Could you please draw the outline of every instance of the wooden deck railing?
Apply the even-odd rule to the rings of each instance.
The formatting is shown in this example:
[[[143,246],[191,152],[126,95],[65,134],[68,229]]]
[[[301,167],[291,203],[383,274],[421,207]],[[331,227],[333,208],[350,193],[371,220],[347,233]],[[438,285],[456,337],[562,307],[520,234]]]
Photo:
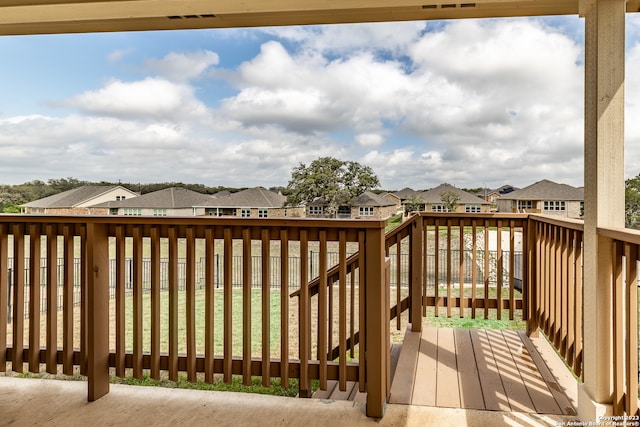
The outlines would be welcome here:
[[[599,238],[610,239],[613,244],[613,252],[611,257],[613,276],[611,285],[612,315],[612,326],[611,335],[613,339],[613,409],[615,415],[622,415],[635,416],[640,415],[638,407],[638,272],[638,261],[640,261],[640,232],[635,230],[619,229],[608,229],[600,228],[598,232]]]
[[[423,314],[427,314],[427,308],[432,308],[433,316],[462,317],[469,315],[473,318],[481,316],[487,319],[494,315],[496,319],[507,318],[514,321],[518,312],[520,318],[527,318],[527,307],[523,303],[524,294],[528,291],[528,278],[521,273],[529,268],[524,257],[517,257],[526,247],[525,238],[527,231],[527,215],[509,214],[478,214],[470,215],[448,214],[424,214],[423,219],[423,262],[426,273],[423,277]]]
[[[526,320],[530,335],[542,330],[578,378],[583,370],[582,292],[583,222],[530,214],[423,214],[415,215],[385,235],[383,221],[218,219],[214,218],[50,217],[0,216],[0,319],[8,325],[0,329],[0,371],[9,361],[12,370],[22,372],[25,362],[33,373],[45,363],[47,372],[71,374],[76,369],[88,376],[90,401],[108,392],[108,367],[114,368],[115,375],[141,377],[146,370],[153,379],[166,372],[171,380],[184,371],[189,381],[212,381],[217,373],[228,383],[237,375],[248,385],[252,376],[260,376],[265,386],[276,376],[286,388],[291,377],[297,379],[301,397],[311,395],[311,380],[317,379],[322,390],[334,379],[342,390],[348,381],[356,381],[367,394],[367,415],[381,417],[389,391],[389,321],[399,328],[402,314],[408,311],[408,322],[419,331],[423,315]],[[638,326],[637,263],[640,259],[640,233],[627,230],[600,229],[599,237],[613,241],[612,267],[615,274],[611,284],[613,311],[615,413],[635,414],[638,410]],[[115,298],[109,299],[109,283],[115,283]]]
[[[529,303],[528,333],[536,333],[539,326],[577,377],[582,376],[582,347],[583,339],[582,320],[584,314],[582,310],[583,274],[583,221],[565,219],[561,220],[535,215],[529,217],[530,222],[527,253],[528,263],[533,267],[528,270],[529,281],[536,285],[531,287]]]
[[[389,304],[385,284],[384,221],[286,220],[260,220],[196,218],[46,217],[0,216],[0,319],[12,321],[0,330],[0,370],[10,361],[12,370],[22,372],[25,360],[31,372],[39,372],[40,363],[46,363],[48,373],[57,373],[59,363],[64,373],[71,374],[76,366],[88,377],[89,401],[108,393],[109,367],[115,368],[116,376],[124,376],[128,368],[135,378],[141,378],[145,369],[153,379],[165,370],[171,380],[178,380],[178,372],[186,372],[189,381],[212,381],[215,374],[221,374],[226,383],[238,374],[246,385],[257,375],[267,387],[272,377],[279,377],[286,388],[290,378],[297,378],[301,397],[311,393],[311,380],[338,380],[342,388],[349,381],[358,381],[362,391],[367,391],[367,415],[382,417],[388,391],[388,334],[382,333],[388,325]],[[309,293],[309,257],[312,250],[319,253],[320,277],[327,276],[327,253],[337,251],[339,255],[335,297],[321,290],[312,299]],[[241,254],[242,289],[233,290],[234,255]],[[196,290],[196,260],[205,257],[205,289]],[[63,304],[61,313],[57,309],[59,279],[56,267],[61,257],[65,273],[62,280]],[[109,300],[110,260],[115,259],[115,300]],[[130,297],[125,289],[126,261],[131,258],[133,282]],[[150,259],[150,292],[143,292],[144,259]],[[290,281],[300,284],[300,304],[289,299]],[[252,262],[255,255],[261,256],[259,284],[256,290]],[[179,287],[178,258],[186,259],[185,283]],[[46,311],[40,307],[40,286],[25,286],[46,282]],[[347,355],[348,326],[360,333],[359,343],[351,333],[352,349]],[[279,290],[274,290],[272,255],[279,255],[280,265],[275,267]],[[347,253],[359,252],[359,260],[347,269]],[[12,295],[8,296],[9,259],[12,259]],[[223,276],[223,286],[216,291],[213,276]],[[74,301],[73,286],[80,283],[80,301]],[[74,257],[82,259],[79,277],[74,267]],[[337,343],[337,357],[327,358],[333,343]],[[161,258],[169,258],[168,269],[160,270]],[[216,255],[222,255],[221,272],[216,271]],[[299,265],[289,268],[295,251]],[[25,301],[30,309],[27,323],[24,316]],[[160,282],[168,282],[168,291],[161,291]],[[7,317],[6,308],[10,302],[14,313]],[[290,272],[295,271],[299,276],[291,281]]]

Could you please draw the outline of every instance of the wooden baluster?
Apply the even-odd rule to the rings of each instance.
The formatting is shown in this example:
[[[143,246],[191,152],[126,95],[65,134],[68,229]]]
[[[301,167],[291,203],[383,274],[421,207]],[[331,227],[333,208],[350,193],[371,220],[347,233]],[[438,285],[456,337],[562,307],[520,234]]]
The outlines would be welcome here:
[[[251,310],[252,288],[251,266],[252,262],[250,229],[246,228],[242,230],[242,245],[243,253],[242,264],[243,278],[242,282],[243,320],[242,334],[243,338],[243,350],[242,365],[243,385],[251,385],[251,359],[252,355],[251,350]]]
[[[57,321],[58,309],[57,305],[58,295],[57,291],[58,287],[58,273],[57,269],[58,253],[58,247],[57,226],[50,224],[46,226],[47,253],[46,296],[47,294],[46,337],[46,372],[52,374],[57,374],[57,330],[58,326]],[[0,248],[0,256],[2,256],[2,251]],[[0,319],[3,319],[1,312]],[[0,285],[0,295],[2,290]],[[2,302],[0,297],[0,307]]]
[[[340,229],[339,236],[339,388],[342,392],[346,390],[346,319],[347,313],[346,278],[346,244],[345,231]]]
[[[74,363],[73,359],[74,347],[74,287],[75,277],[74,236],[71,224],[63,226],[64,250],[63,307],[63,373],[66,375],[73,375],[73,367]],[[14,264],[15,262],[15,254],[14,256]]]
[[[309,278],[308,241],[307,230],[300,230],[300,287],[299,310],[299,352],[300,366],[299,391],[300,397],[311,397],[312,391],[310,386],[309,367],[309,350],[310,336],[309,313],[309,293],[308,284]]]
[[[161,332],[161,269],[160,260],[161,254],[159,228],[155,225],[150,231],[151,279],[151,305],[150,309],[151,313],[151,352],[150,375],[152,379],[160,380],[160,354]]]
[[[264,387],[269,387],[271,380],[270,369],[271,349],[270,345],[271,337],[270,330],[271,326],[270,322],[271,312],[271,254],[269,229],[262,229],[262,278],[261,282],[262,290],[262,383]]]
[[[8,225],[4,223],[0,225],[0,323],[7,325],[10,323],[10,313],[8,313],[9,272],[8,265]],[[0,327],[0,372],[6,372],[7,350],[7,326]]]
[[[280,374],[282,387],[289,388],[289,251],[288,230],[280,230],[281,255],[280,264],[281,286],[281,299],[280,303],[281,317],[281,370]]]
[[[40,270],[41,256],[41,234],[39,224],[31,224],[29,227],[29,250],[30,254],[29,261],[29,290],[30,294],[29,301],[29,371],[36,374],[40,371],[39,366],[40,340],[41,278]]]
[[[141,227],[136,225],[133,229],[133,278],[132,276],[133,284],[133,378],[142,379],[143,340],[143,314],[142,299],[143,295],[142,282],[142,267],[143,255]]]
[[[195,315],[196,297],[195,286],[196,276],[195,265],[196,257],[194,227],[187,227],[186,232],[186,324],[187,365],[187,377],[189,382],[194,382],[197,380],[196,369],[196,322]]]
[[[215,315],[214,311],[215,303],[215,292],[214,288],[215,272],[214,268],[215,266],[215,238],[213,226],[205,228],[205,329],[204,333],[205,353],[204,367],[205,371],[205,381],[212,384],[214,380],[214,356],[215,352],[214,345],[214,323]]]
[[[24,230],[22,224],[15,224],[13,228],[14,243],[13,260],[13,323],[12,370],[21,373],[23,372],[24,338],[24,295],[25,279]]]
[[[175,227],[168,228],[169,250],[169,318],[169,352],[168,363],[169,379],[172,381],[178,381],[178,288],[178,244],[177,231]]]
[[[224,302],[224,320],[223,324],[224,346],[223,379],[226,384],[231,384],[232,380],[233,344],[232,300],[233,288],[232,276],[233,270],[233,241],[231,232],[231,228],[227,227],[224,230],[224,274],[223,272],[224,282],[223,296]]]
[[[327,288],[328,284],[327,279],[327,239],[326,230],[321,230],[319,236],[319,263],[318,308],[318,319],[319,323],[318,328],[319,332],[318,337],[318,354],[320,371],[319,376],[319,385],[321,390],[327,390],[327,343],[328,339],[327,316]]]

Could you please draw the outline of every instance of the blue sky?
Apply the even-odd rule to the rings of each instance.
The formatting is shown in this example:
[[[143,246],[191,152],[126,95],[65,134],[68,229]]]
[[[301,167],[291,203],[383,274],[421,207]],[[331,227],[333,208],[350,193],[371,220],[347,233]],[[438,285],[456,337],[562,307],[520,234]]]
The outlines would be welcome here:
[[[0,185],[64,177],[96,181],[148,182],[175,181],[230,186],[286,186],[291,168],[324,155],[371,165],[385,189],[425,189],[446,182],[462,187],[497,187],[506,183],[522,187],[545,178],[577,186],[583,182],[583,21],[577,17],[397,23],[251,29],[0,37],[0,91]],[[640,174],[640,123],[633,119],[639,115],[640,86],[631,77],[640,65],[640,17],[627,16],[627,103],[625,172],[628,177]]]

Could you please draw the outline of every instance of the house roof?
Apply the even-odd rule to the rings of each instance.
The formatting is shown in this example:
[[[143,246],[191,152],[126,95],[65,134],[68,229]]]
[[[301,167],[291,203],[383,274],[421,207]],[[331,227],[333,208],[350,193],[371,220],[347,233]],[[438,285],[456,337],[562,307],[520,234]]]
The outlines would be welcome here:
[[[24,204],[23,207],[38,208],[72,208],[82,204],[90,203],[91,200],[101,196],[109,192],[119,188],[134,195],[136,194],[120,186],[106,186],[86,185],[77,188],[53,195],[34,201]]]
[[[389,206],[396,205],[392,201],[381,195],[376,194],[369,191],[367,191],[357,196],[351,200],[351,206],[372,206],[376,207]]]
[[[442,194],[446,192],[452,192],[459,196],[458,204],[490,204],[487,201],[475,195],[455,187],[449,184],[445,183],[434,188],[417,194],[417,197],[424,201],[426,203],[433,204],[442,203]]]
[[[410,188],[407,187],[403,189],[396,192],[392,194],[403,200],[410,198],[412,196],[416,195],[417,193],[416,191]]]
[[[164,209],[169,208],[190,208],[194,206],[206,203],[212,200],[210,196],[180,187],[172,187],[142,195],[137,197],[120,201],[112,201],[96,205],[96,207],[125,208],[160,208]]]
[[[512,192],[502,196],[501,199],[508,200],[552,200],[575,201],[580,201],[584,200],[584,189],[573,187],[569,185],[556,183],[548,180],[541,180],[527,187]]]
[[[396,205],[396,204],[382,195],[379,195],[369,191],[365,191],[365,192],[355,197],[348,202],[350,206],[357,207],[364,206],[368,206],[379,207]],[[327,201],[321,198],[318,198],[308,204],[314,206],[326,206],[328,205]]]
[[[278,208],[282,207],[286,199],[282,194],[271,191],[261,187],[257,187],[234,193],[224,196],[217,196],[208,201],[208,203],[199,205],[198,206],[212,207],[231,208],[251,207],[256,208]]]

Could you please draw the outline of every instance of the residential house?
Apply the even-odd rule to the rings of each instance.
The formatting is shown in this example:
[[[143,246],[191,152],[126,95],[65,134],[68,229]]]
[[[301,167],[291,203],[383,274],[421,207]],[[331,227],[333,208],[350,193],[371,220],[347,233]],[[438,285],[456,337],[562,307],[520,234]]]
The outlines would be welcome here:
[[[529,186],[502,196],[497,202],[498,212],[542,213],[552,215],[574,218],[578,218],[582,217],[582,213],[584,200],[584,189],[573,187],[569,185],[556,183],[548,180],[541,180]]]
[[[356,219],[365,218],[386,219],[394,215],[401,206],[399,197],[394,196],[388,198],[389,194],[380,195],[367,191],[354,198],[347,203],[338,207],[336,218],[343,219]],[[328,216],[327,211],[328,204],[325,200],[318,198],[306,206],[306,216],[313,218],[325,218]]]
[[[418,196],[419,192],[407,187],[392,194],[399,198],[400,198],[403,212],[407,213],[415,210],[420,211],[424,211],[425,207],[424,203],[418,204],[415,206],[407,207],[407,203],[410,201],[414,201],[419,198]]]
[[[490,203],[487,201],[475,195],[455,187],[449,184],[444,183],[432,189],[417,194],[418,198],[424,201],[424,210],[428,212],[449,212],[443,197],[446,193],[453,193],[457,198],[455,212],[464,213],[477,213],[490,212]]]
[[[516,190],[518,189],[510,185],[504,185],[496,189],[484,188],[474,194],[478,195],[477,196],[482,198],[494,205],[497,203],[497,199],[504,195]]]
[[[205,204],[212,200],[211,196],[180,187],[172,187],[142,195],[134,199],[128,199],[117,201],[112,201],[104,203],[100,206],[108,210],[109,214],[113,215],[136,216],[192,216],[198,214],[194,206]]]
[[[224,216],[234,216],[246,218],[269,218],[300,217],[304,215],[304,208],[300,207],[284,207],[284,203],[287,198],[280,193],[268,190],[262,187],[257,187],[234,193],[210,198],[207,202],[194,207],[199,215]]]
[[[68,215],[105,215],[109,214],[109,208],[105,204],[137,198],[139,194],[120,186],[110,186],[86,185],[80,187],[27,203],[21,206],[22,213],[27,214]]]

